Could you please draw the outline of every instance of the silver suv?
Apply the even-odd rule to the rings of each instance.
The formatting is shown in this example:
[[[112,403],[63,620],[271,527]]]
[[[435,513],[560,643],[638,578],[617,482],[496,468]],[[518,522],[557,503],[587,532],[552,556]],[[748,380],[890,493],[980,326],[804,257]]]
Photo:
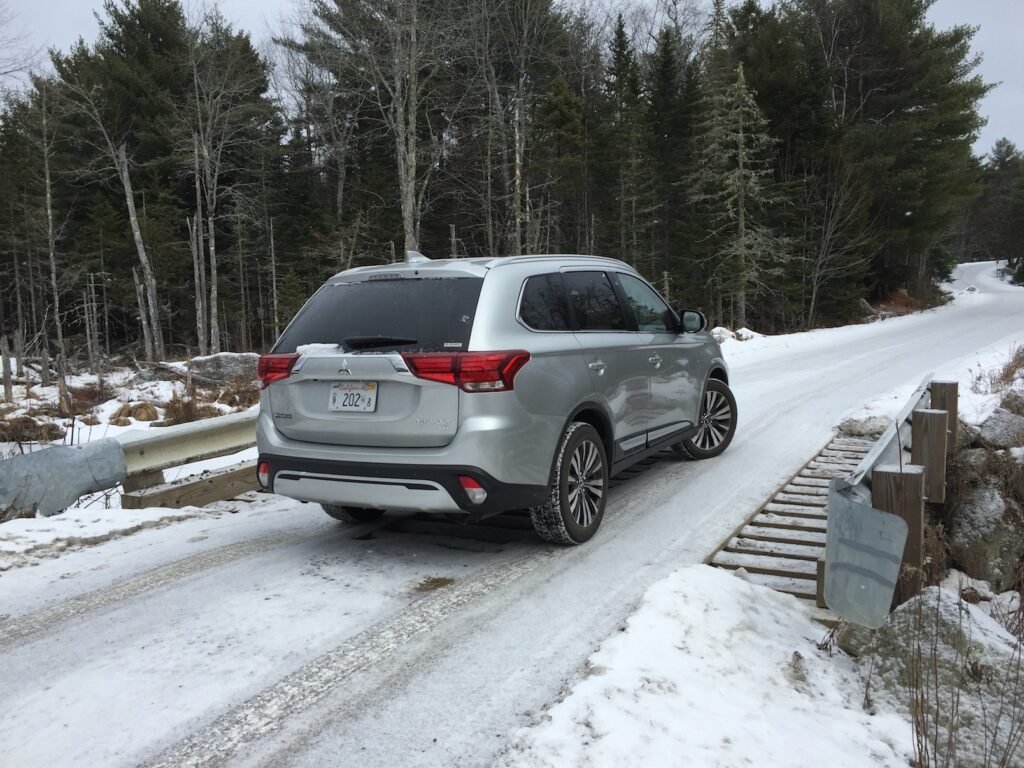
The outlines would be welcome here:
[[[513,509],[529,509],[538,535],[550,541],[573,545],[592,538],[603,517],[610,477],[654,452],[669,448],[695,459],[717,456],[729,445],[736,427],[736,406],[721,351],[698,311],[675,312],[635,270],[618,260],[584,256],[533,256],[434,261],[412,252],[405,263],[352,269],[332,277],[306,304],[258,366],[263,391],[257,432],[259,481],[264,488],[291,498],[320,503],[328,514],[343,520],[370,521],[389,510],[461,514],[476,519]]]

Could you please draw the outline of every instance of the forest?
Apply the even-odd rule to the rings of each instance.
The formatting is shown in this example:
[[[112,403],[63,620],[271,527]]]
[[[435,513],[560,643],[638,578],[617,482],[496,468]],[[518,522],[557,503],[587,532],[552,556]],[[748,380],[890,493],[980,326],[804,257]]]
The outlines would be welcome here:
[[[179,0],[105,0],[96,37],[56,51],[4,93],[0,123],[0,323],[20,353],[96,365],[115,356],[150,360],[233,351],[266,351],[308,296],[329,276],[348,267],[401,260],[409,249],[437,259],[542,253],[585,253],[617,257],[634,266],[678,306],[702,309],[714,324],[772,333],[839,324],[860,318],[863,304],[902,294],[925,306],[941,300],[939,285],[958,261],[1001,259],[1024,279],[1024,155],[1006,139],[979,156],[973,146],[984,120],[978,103],[992,86],[977,76],[970,26],[936,29],[925,18],[931,0],[809,0],[617,3],[613,8],[549,0],[313,0],[263,46],[214,9],[188,12]]]

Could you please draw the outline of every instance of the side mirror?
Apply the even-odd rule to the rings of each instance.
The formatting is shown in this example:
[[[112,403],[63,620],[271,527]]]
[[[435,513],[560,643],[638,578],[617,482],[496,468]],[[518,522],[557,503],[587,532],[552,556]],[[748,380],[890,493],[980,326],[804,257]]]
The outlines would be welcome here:
[[[707,326],[707,320],[704,314],[698,311],[692,310],[684,310],[680,313],[684,333],[696,333],[704,330]]]

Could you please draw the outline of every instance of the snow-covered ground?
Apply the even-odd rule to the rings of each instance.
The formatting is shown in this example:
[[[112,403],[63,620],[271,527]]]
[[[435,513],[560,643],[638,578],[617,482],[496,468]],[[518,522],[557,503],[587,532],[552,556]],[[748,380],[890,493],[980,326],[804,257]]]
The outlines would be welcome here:
[[[996,282],[991,265],[967,265],[959,271],[956,302],[935,310],[863,326],[724,342],[739,407],[739,433],[726,455],[711,462],[663,461],[613,489],[601,533],[584,547],[551,548],[527,538],[502,544],[383,532],[358,541],[312,506],[264,496],[232,513],[213,511],[90,546],[70,545],[58,557],[28,558],[35,566],[0,571],[0,753],[10,765],[132,765],[152,760],[164,764],[428,766],[547,760],[546,742],[583,748],[574,738],[586,685],[623,690],[619,700],[600,708],[617,725],[612,739],[597,739],[586,753],[601,765],[601,743],[674,750],[660,765],[743,765],[741,755],[753,755],[751,765],[816,765],[825,762],[802,746],[813,741],[827,755],[869,747],[879,763],[831,761],[839,765],[883,764],[907,755],[907,734],[892,717],[865,718],[856,709],[858,683],[843,660],[827,659],[813,645],[825,633],[808,624],[791,600],[759,591],[733,577],[693,568],[768,495],[828,441],[837,422],[866,403],[897,401],[932,370],[952,375],[1024,340],[1024,290]],[[642,719],[649,692],[637,675],[649,677],[664,710],[701,725],[702,732]],[[615,647],[621,623],[642,604],[627,633],[640,644],[634,652]],[[664,652],[664,670],[651,677],[643,653]],[[824,733],[811,704],[838,708]],[[792,748],[775,761],[759,756],[786,743]],[[19,537],[36,523],[59,526],[60,517],[21,524]],[[681,674],[691,676],[686,685],[663,685]],[[661,629],[677,632],[666,646]]]
[[[797,599],[745,581],[728,571],[702,565],[682,568],[648,589],[637,612],[587,660],[582,680],[533,727],[517,731],[498,764],[510,768],[581,766],[616,768],[626,765],[803,768],[828,765],[838,768],[902,768],[913,755],[912,735],[905,720],[894,713],[868,714],[863,705],[865,690],[859,669],[846,655],[818,648],[825,630],[811,619]]]

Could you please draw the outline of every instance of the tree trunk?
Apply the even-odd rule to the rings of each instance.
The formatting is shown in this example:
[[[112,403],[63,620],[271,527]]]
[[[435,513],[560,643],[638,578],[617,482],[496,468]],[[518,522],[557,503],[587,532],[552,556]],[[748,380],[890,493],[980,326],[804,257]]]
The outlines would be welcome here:
[[[200,355],[206,356],[208,349],[208,341],[206,317],[206,276],[203,255],[203,235],[202,197],[199,154],[199,142],[198,135],[193,133],[193,151],[196,211],[194,219],[194,225],[190,227],[191,240],[190,245],[192,251],[193,261],[196,319],[196,332]]]
[[[137,270],[133,267],[132,271],[135,287],[141,325],[143,336],[145,353],[147,360],[152,361],[154,358],[153,341],[146,308],[146,303],[143,286],[139,279]]]
[[[208,209],[207,232],[209,248],[210,264],[209,296],[210,322],[210,354],[217,354],[221,351],[220,342],[220,331],[218,301],[218,265],[216,247],[215,218],[212,212]]]
[[[270,221],[270,245],[271,267],[271,288],[273,319],[274,337],[276,341],[280,334],[279,321],[279,312],[275,249],[274,226],[273,218]]]
[[[51,297],[59,354],[64,355],[65,349],[62,320],[60,310],[60,300],[57,279],[56,250],[56,240],[53,213],[51,175],[50,170],[50,145],[48,131],[47,111],[44,103],[42,111],[43,155],[45,202],[47,225],[47,237],[51,290]]]
[[[125,146],[123,143],[118,149],[118,168],[125,194],[130,222],[137,253],[142,271],[146,301],[140,302],[140,312],[145,317],[148,303],[148,321],[143,323],[144,337],[149,336],[145,343],[148,360],[163,360],[165,356],[159,314],[156,281],[145,247],[138,219],[130,176]],[[137,282],[137,286],[141,289],[143,285]]]
[[[4,394],[5,401],[12,404],[14,400],[13,393],[13,383],[9,344],[7,336],[5,335],[0,338],[0,356],[2,356],[2,363]]]

